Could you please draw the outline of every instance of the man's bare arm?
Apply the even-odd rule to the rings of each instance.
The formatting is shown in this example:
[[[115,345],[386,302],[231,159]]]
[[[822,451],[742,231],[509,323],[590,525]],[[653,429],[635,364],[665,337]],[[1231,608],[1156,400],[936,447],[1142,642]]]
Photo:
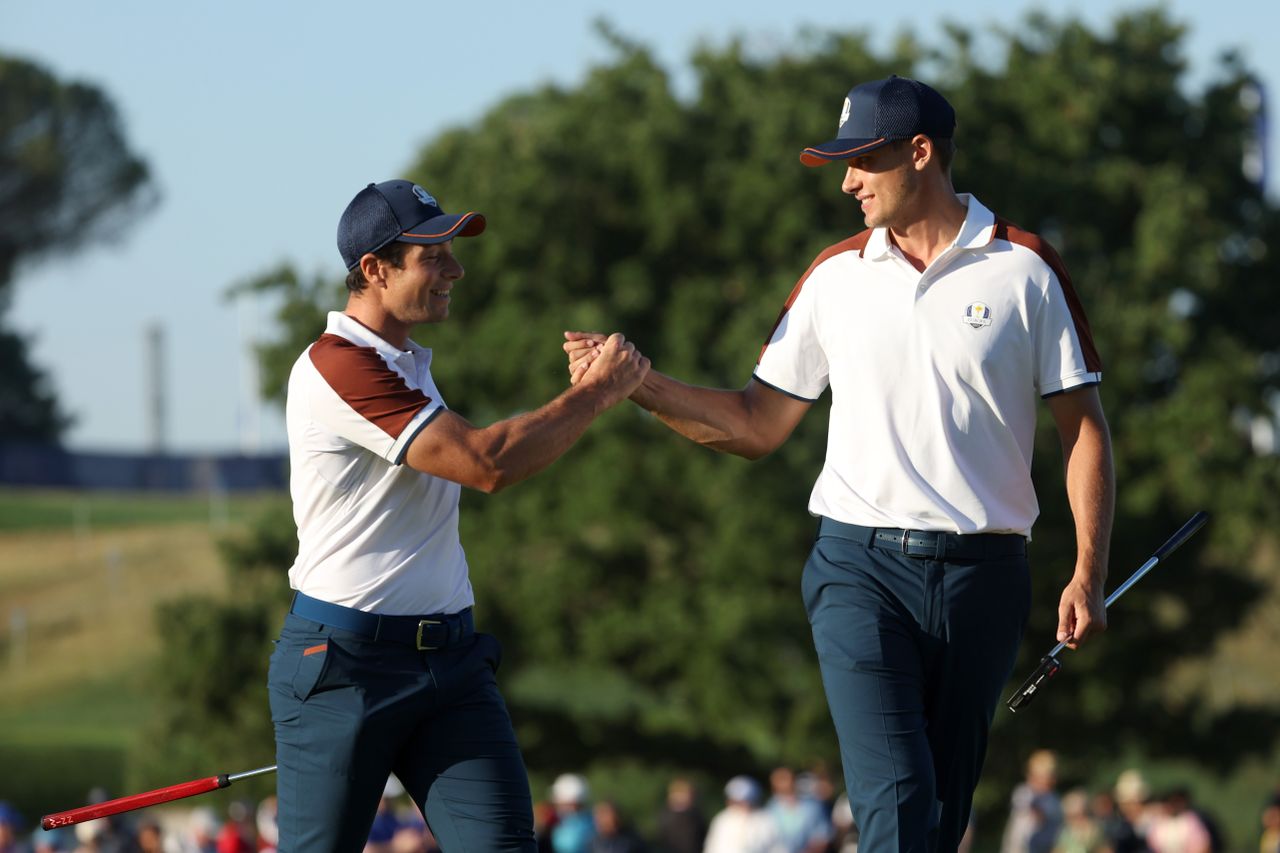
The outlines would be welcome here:
[[[651,369],[641,384],[630,396],[633,401],[654,414],[676,432],[707,447],[751,459],[757,459],[773,451],[787,439],[812,404],[808,401],[796,399],[752,378],[742,390],[716,389],[690,385]],[[567,332],[565,348],[570,360],[570,372],[576,382],[576,375],[589,367],[600,337],[597,333]]]
[[[580,381],[541,408],[479,429],[452,411],[442,411],[413,439],[405,460],[414,469],[492,494],[539,472],[570,448],[599,414],[629,396],[648,371],[649,362],[619,335],[614,335],[602,346],[599,357],[587,368]]]
[[[1076,529],[1077,557],[1073,576],[1064,590],[1060,601],[1057,639],[1073,649],[1090,636],[1107,629],[1104,586],[1107,575],[1115,496],[1114,470],[1110,437],[1097,387],[1090,386],[1049,397],[1048,403],[1056,423],[1063,449],[1067,494]]]

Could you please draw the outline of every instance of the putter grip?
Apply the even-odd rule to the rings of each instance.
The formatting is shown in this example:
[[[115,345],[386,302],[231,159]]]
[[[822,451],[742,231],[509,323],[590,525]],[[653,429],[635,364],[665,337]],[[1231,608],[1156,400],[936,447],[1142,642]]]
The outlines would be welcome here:
[[[1061,665],[1057,658],[1051,655],[1047,655],[1041,659],[1040,664],[1036,670],[1007,702],[1007,706],[1011,712],[1015,713],[1029,704],[1043,684],[1054,676],[1061,669]]]
[[[1192,535],[1200,529],[1209,519],[1209,514],[1204,511],[1198,511],[1172,536],[1153,554],[1157,560],[1162,560],[1179,547]]]
[[[223,774],[111,800],[104,802],[44,816],[41,820],[42,829],[48,830],[188,797],[226,787],[230,784],[227,775]]]

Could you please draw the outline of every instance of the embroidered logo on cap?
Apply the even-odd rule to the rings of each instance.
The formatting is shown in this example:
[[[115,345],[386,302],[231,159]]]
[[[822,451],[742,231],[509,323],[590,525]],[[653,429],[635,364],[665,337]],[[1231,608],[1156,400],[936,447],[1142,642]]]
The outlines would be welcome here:
[[[849,119],[851,111],[851,102],[847,96],[844,101],[838,127],[843,127]]]
[[[412,190],[413,193],[422,204],[436,207],[440,207],[436,199],[420,186],[415,184]]]
[[[991,325],[991,312],[989,307],[982,302],[972,302],[966,308],[962,321],[966,323],[975,329]]]

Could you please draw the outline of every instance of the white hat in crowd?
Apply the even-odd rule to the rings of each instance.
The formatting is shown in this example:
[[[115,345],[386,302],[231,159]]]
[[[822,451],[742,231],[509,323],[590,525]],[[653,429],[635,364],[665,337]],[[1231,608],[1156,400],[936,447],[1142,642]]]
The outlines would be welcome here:
[[[551,788],[551,798],[553,803],[560,804],[584,804],[588,798],[589,792],[586,780],[580,775],[568,773],[560,775],[554,782]]]
[[[748,776],[740,775],[730,779],[726,785],[724,790],[726,798],[731,801],[754,805],[759,801],[761,793],[761,787],[755,780]]]

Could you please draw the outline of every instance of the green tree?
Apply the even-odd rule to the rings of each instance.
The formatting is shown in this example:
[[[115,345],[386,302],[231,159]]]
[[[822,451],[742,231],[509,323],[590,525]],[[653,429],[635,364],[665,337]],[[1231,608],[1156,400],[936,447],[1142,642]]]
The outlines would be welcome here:
[[[171,783],[178,778],[196,778],[218,772],[235,772],[273,763],[273,735],[265,692],[270,638],[276,636],[290,597],[286,571],[297,551],[297,538],[287,502],[269,509],[246,530],[218,543],[226,567],[229,595],[212,600],[205,596],[186,596],[160,605],[155,614],[156,631],[164,640],[152,677],[156,693],[148,733],[130,759],[130,782],[139,790]],[[264,795],[275,783],[268,777],[239,785],[238,795],[254,791]]]
[[[1120,486],[1111,584],[1118,583],[1197,508],[1214,510],[1213,525],[1125,599],[1106,637],[1069,657],[1068,670],[1027,714],[998,717],[980,809],[994,815],[1032,747],[1057,747],[1075,778],[1125,752],[1189,757],[1222,772],[1275,745],[1280,696],[1225,709],[1167,688],[1174,663],[1207,654],[1277,574],[1274,564],[1248,571],[1261,531],[1275,529],[1278,457],[1253,447],[1246,425],[1270,417],[1280,378],[1276,328],[1279,211],[1239,169],[1252,118],[1240,95],[1251,79],[1242,63],[1228,58],[1202,92],[1188,90],[1181,53],[1184,31],[1162,10],[1125,14],[1103,33],[1075,21],[1033,16],[1015,31],[982,34],[953,26],[945,43],[929,49],[908,38],[879,53],[864,34],[807,34],[787,49],[761,56],[738,40],[693,54],[694,93],[683,99],[648,50],[606,30],[616,54],[573,88],[550,86],[508,97],[471,125],[447,130],[428,142],[408,172],[453,210],[483,210],[490,230],[456,248],[470,275],[457,287],[450,322],[421,330],[419,341],[434,348],[433,373],[450,406],[482,424],[537,405],[566,383],[559,333],[565,328],[621,329],[665,371],[706,385],[740,385],[793,282],[820,249],[863,228],[857,209],[841,196],[837,169],[807,170],[796,162],[801,147],[830,134],[843,87],[892,72],[930,78],[954,101],[961,119],[956,184],[1060,248],[1087,308],[1106,364],[1103,390],[1113,430]],[[819,404],[781,451],[754,464],[689,446],[632,406],[612,411],[544,475],[494,497],[466,494],[461,518],[482,624],[506,644],[502,678],[535,781],[565,768],[589,769],[609,793],[651,798],[662,775],[677,766],[714,779],[780,762],[839,761],[797,589],[814,524],[803,510],[824,451],[825,405]],[[1074,545],[1057,438],[1044,417],[1034,467],[1043,510],[1033,547],[1035,609],[1017,679],[1053,641],[1057,595],[1073,569]],[[288,364],[323,328],[322,308],[340,308],[338,282],[305,284],[286,267],[251,284],[287,295],[265,392],[279,398]]]
[[[38,64],[0,55],[0,318],[8,305],[12,283],[21,266],[55,255],[72,253],[96,241],[118,238],[134,221],[154,205],[158,197],[144,161],[129,148],[117,110],[105,92],[87,83],[61,81]],[[69,421],[46,386],[43,374],[29,363],[24,340],[0,326],[0,346],[5,350],[5,364],[14,366],[0,380],[0,438],[57,439]]]
[[[43,372],[29,362],[26,342],[16,334],[0,326],[0,364],[5,364],[5,370],[0,373],[0,437],[21,440],[41,441],[58,436],[71,420],[61,410]]]

